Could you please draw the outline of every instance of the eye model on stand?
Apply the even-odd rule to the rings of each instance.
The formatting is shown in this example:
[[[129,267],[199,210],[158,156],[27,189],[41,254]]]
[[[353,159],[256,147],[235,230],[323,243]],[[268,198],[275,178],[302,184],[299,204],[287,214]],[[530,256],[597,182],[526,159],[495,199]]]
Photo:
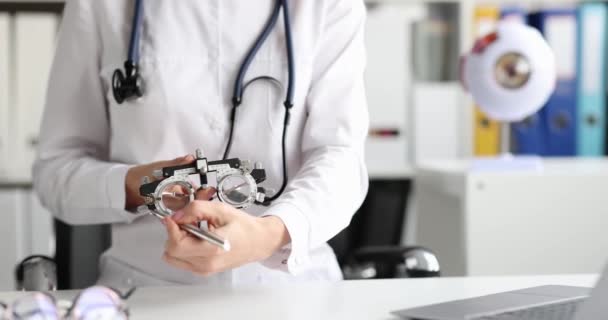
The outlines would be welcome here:
[[[217,182],[217,197],[221,201],[239,209],[243,209],[255,204],[266,205],[266,190],[258,185],[266,180],[266,173],[261,164],[235,158],[217,161],[209,161],[203,155],[202,150],[196,150],[196,159],[192,164],[162,168],[154,173],[154,177],[159,180],[151,182],[150,177],[143,177],[140,189],[140,194],[145,200],[145,205],[137,211],[145,211],[161,219],[171,215],[176,211],[181,209],[195,199],[197,181],[191,181],[198,175],[201,188],[207,188],[209,184],[209,176],[214,175]],[[229,251],[229,243],[215,235],[203,229],[194,227],[190,225],[182,225],[181,228],[199,238],[208,241]]]
[[[521,121],[533,115],[541,109],[549,99],[555,88],[557,77],[555,57],[554,53],[539,31],[524,24],[512,21],[503,21],[498,23],[495,31],[477,39],[471,51],[461,58],[461,81],[466,90],[470,93],[481,110],[486,113],[489,118],[503,123],[504,132],[508,132],[508,123]],[[515,159],[504,157],[503,159],[519,168],[528,167],[537,168],[541,165],[539,159],[534,159],[530,157]],[[500,164],[494,159],[478,160],[479,167],[492,167],[497,164],[499,168],[504,168],[505,161]],[[508,153],[509,139],[509,134],[501,134],[503,153]]]

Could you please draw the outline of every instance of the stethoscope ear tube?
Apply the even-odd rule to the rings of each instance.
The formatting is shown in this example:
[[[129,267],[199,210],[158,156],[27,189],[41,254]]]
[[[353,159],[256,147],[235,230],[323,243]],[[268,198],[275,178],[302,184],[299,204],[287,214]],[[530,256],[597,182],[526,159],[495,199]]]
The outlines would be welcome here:
[[[245,77],[253,60],[277,24],[282,4],[282,0],[277,0],[271,15],[261,34],[258,37],[249,51],[246,55],[244,60],[239,69],[234,85],[233,99],[232,100],[234,109],[241,104],[243,96],[245,84]]]

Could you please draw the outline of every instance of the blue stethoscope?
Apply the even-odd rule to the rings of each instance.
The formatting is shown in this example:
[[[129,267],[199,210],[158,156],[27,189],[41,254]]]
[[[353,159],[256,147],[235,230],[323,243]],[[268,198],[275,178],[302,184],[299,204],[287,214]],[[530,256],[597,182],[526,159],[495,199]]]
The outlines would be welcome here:
[[[294,105],[295,77],[295,60],[288,0],[276,0],[272,13],[261,33],[247,54],[240,68],[234,85],[230,118],[230,132],[223,159],[228,159],[232,143],[237,110],[242,103],[244,93],[248,86],[254,82],[260,80],[268,81],[282,89],[281,81],[269,76],[259,76],[245,83],[244,79],[255,57],[275,27],[280,17],[281,9],[283,9],[283,15],[288,63],[288,83],[285,100],[283,104],[285,109],[284,124],[282,136],[283,183],[277,194],[265,200],[269,203],[275,200],[283,193],[287,184],[286,143],[287,128],[290,121],[290,111]],[[143,82],[139,70],[139,62],[140,58],[139,47],[143,22],[143,0],[136,0],[135,5],[129,47],[128,57],[124,64],[124,70],[116,69],[113,75],[112,82],[113,95],[117,103],[121,104],[127,100],[143,97]]]

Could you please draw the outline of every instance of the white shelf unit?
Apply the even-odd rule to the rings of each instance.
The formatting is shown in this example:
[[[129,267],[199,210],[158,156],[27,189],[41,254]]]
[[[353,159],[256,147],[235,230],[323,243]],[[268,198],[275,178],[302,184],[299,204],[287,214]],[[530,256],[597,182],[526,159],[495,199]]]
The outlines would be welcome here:
[[[450,6],[450,20],[457,20],[452,36],[458,37],[454,54],[454,65],[457,64],[459,54],[474,41],[468,31],[472,29],[473,1],[446,1],[424,0],[416,1],[376,0],[366,2],[370,9],[368,13],[368,29],[376,27],[376,8],[389,7],[395,12],[404,11],[402,22],[410,25],[400,27],[408,29],[405,37],[397,24],[394,30],[375,35],[380,39],[368,40],[368,45],[384,46],[380,48],[368,46],[368,73],[372,73],[376,78],[368,79],[367,90],[372,130],[377,126],[382,127],[382,119],[388,118],[401,117],[401,111],[385,107],[397,97],[391,90],[395,90],[393,81],[401,80],[405,96],[402,108],[405,109],[406,125],[402,133],[405,137],[403,147],[406,154],[405,166],[392,165],[390,160],[396,152],[388,142],[383,146],[374,145],[375,137],[369,137],[367,154],[369,170],[371,178],[383,178],[406,179],[414,177],[416,164],[426,159],[439,158],[450,159],[468,157],[472,154],[472,103],[469,97],[460,87],[458,79],[452,78],[445,81],[424,81],[415,79],[413,57],[416,44],[412,34],[415,23],[426,19],[442,6]],[[395,43],[403,39],[408,52],[400,60],[394,59]],[[378,106],[382,106],[387,115],[377,114]],[[400,79],[398,70],[403,70],[407,73]],[[381,83],[389,88],[379,88],[373,83]],[[382,75],[378,69],[389,70]]]

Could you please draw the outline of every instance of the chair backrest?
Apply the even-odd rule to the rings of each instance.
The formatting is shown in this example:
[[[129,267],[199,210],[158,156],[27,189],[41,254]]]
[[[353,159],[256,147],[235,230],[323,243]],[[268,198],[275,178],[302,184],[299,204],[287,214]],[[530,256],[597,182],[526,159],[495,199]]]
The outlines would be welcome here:
[[[350,225],[329,242],[342,266],[349,260],[357,249],[369,246],[395,246],[400,245],[408,198],[411,186],[410,180],[375,180],[370,182],[369,190],[364,202],[353,218]]]
[[[67,289],[82,289],[94,285],[98,279],[99,273],[99,256],[111,246],[111,225],[105,225],[71,226],[59,220],[55,220],[54,224],[56,239],[56,253],[55,258],[57,266],[57,271],[58,289],[62,290]]]

